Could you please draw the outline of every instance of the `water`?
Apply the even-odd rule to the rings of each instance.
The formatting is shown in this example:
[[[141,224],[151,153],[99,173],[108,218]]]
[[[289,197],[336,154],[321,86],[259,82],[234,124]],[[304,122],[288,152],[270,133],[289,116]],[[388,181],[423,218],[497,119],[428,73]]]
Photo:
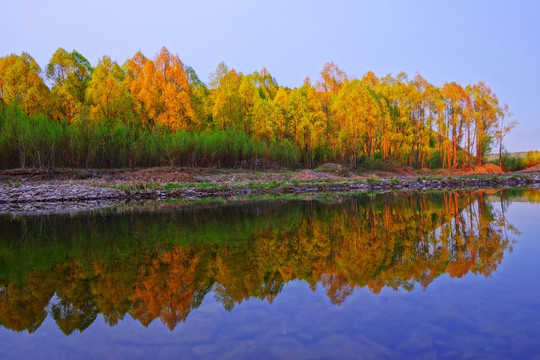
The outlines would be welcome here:
[[[37,358],[254,358],[535,358],[540,354],[540,244],[539,240],[540,190],[474,190],[476,191],[322,198],[311,200],[256,200],[235,204],[210,204],[121,207],[105,211],[68,215],[0,218],[0,358],[32,359]]]

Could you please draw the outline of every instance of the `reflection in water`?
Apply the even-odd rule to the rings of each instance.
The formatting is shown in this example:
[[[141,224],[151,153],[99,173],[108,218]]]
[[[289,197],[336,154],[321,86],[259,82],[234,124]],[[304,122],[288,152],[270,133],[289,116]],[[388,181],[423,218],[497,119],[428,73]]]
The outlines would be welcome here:
[[[441,274],[459,278],[470,272],[488,276],[495,270],[512,246],[511,234],[518,231],[504,218],[505,197],[509,195],[527,195],[527,191],[516,194],[501,190],[476,191],[353,197],[327,203],[319,201],[269,201],[235,205],[208,205],[188,207],[169,206],[156,211],[127,210],[72,217],[58,216],[11,219],[0,217],[0,324],[11,330],[34,332],[49,314],[65,334],[88,328],[100,313],[111,327],[128,314],[145,326],[158,318],[172,330],[200,305],[210,290],[227,311],[251,296],[273,302],[287,281],[298,279],[309,283],[312,289],[322,285],[333,305],[341,305],[356,288],[366,287],[377,294],[385,287],[409,291],[416,287],[426,288]],[[499,203],[487,202],[487,196],[501,198]]]

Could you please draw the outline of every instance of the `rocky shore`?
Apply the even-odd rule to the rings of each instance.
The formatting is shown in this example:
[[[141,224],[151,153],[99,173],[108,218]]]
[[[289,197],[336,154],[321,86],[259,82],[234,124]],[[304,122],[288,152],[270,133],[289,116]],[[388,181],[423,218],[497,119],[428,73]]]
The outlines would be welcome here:
[[[177,199],[194,200],[207,197],[225,197],[270,194],[297,194],[315,192],[360,192],[401,190],[405,189],[423,191],[423,190],[477,188],[518,187],[522,186],[533,187],[540,187],[540,174],[522,174],[516,175],[466,176],[454,176],[438,178],[421,177],[408,177],[384,179],[370,178],[365,179],[357,178],[324,177],[320,178],[305,176],[303,181],[296,176],[282,181],[234,182],[210,183],[206,182],[168,183],[123,183],[91,185],[76,180],[68,184],[44,184],[40,183],[20,184],[0,184],[0,213],[26,214],[64,213],[105,207],[128,201]]]

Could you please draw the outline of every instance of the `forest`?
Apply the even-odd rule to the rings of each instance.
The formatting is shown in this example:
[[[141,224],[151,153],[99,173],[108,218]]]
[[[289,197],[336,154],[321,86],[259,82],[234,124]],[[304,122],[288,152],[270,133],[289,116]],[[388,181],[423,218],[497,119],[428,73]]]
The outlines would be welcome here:
[[[407,165],[416,168],[453,168],[482,163],[483,157],[492,147],[501,153],[504,136],[515,126],[508,109],[484,82],[464,86],[450,81],[439,87],[432,85],[418,73],[411,79],[404,73],[379,77],[369,70],[359,79],[351,77],[331,62],[325,65],[316,81],[306,78],[302,86],[294,88],[280,86],[266,68],[246,75],[221,62],[205,84],[192,69],[164,47],[152,59],[139,52],[121,65],[104,55],[94,67],[80,52],[58,49],[43,70],[28,53],[0,57],[0,168],[101,168],[167,166],[200,166],[233,167],[243,160],[263,159],[287,167],[312,167],[325,162],[345,163],[353,168],[385,162]]]

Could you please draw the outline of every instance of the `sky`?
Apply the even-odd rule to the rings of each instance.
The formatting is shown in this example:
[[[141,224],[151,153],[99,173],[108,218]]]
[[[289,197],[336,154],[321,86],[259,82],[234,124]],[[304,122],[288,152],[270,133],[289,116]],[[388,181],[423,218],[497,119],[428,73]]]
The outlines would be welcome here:
[[[537,110],[540,100],[540,1],[457,0],[451,1],[416,0],[346,1],[218,0],[180,1],[158,0],[111,0],[103,1],[25,0],[9,1],[1,0],[0,43],[0,56],[26,51],[44,68],[56,49],[77,50],[95,65],[104,54],[122,63],[139,51],[151,58],[164,46],[179,56],[185,64],[192,66],[204,82],[221,61],[238,70],[247,73],[266,67],[282,86],[299,87],[307,76],[316,81],[325,63],[332,61],[350,76],[359,78],[369,69],[379,76],[405,71],[411,79],[418,72],[432,84],[439,86],[454,80],[463,86],[484,80],[497,95],[501,103],[507,103],[519,124],[505,140],[508,151],[540,150],[540,116]]]

